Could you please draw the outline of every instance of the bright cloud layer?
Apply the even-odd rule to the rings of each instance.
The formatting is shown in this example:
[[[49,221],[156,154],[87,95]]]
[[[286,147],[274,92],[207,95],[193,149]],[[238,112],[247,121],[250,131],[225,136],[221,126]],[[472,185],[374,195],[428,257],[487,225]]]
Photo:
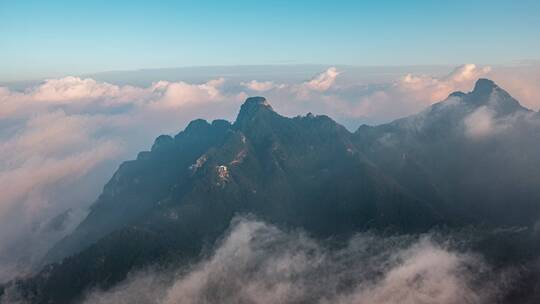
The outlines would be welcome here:
[[[272,81],[262,81],[252,80],[248,82],[241,82],[241,85],[245,87],[250,90],[258,92],[264,92],[272,89],[279,88],[283,88],[286,86],[282,84],[281,85],[277,85]]]
[[[336,79],[340,73],[339,73],[335,67],[331,67],[324,72],[315,77],[309,81],[308,81],[303,84],[306,88],[317,91],[325,91],[329,89],[335,83]]]

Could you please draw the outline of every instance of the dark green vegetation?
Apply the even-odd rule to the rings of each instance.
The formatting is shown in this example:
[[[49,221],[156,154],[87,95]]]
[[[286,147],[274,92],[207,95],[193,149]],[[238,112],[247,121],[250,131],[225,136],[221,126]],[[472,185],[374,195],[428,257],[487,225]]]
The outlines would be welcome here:
[[[326,116],[283,117],[275,113],[263,97],[249,98],[242,106],[235,122],[195,120],[175,137],[161,135],[156,140],[150,152],[140,152],[136,160],[123,163],[106,186],[88,216],[73,233],[55,246],[46,257],[46,266],[33,277],[11,283],[18,285],[23,297],[37,303],[67,303],[77,299],[90,287],[108,288],[124,279],[130,270],[153,264],[181,264],[196,258],[222,235],[235,215],[248,213],[279,226],[301,228],[317,238],[344,237],[369,229],[405,233],[423,232],[436,227],[451,229],[472,225],[490,229],[520,226],[498,238],[481,240],[475,249],[485,253],[496,265],[530,263],[538,258],[537,223],[540,212],[540,116],[522,107],[507,93],[488,80],[479,80],[471,93],[453,93],[445,100],[416,115],[375,127],[362,126],[353,134]],[[537,273],[532,269],[524,278],[521,286],[510,293],[509,298],[533,302]]]

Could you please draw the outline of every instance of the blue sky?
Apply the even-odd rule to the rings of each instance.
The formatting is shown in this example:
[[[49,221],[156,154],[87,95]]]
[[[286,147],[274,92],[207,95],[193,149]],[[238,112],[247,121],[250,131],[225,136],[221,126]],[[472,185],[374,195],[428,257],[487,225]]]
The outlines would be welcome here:
[[[293,64],[402,65],[480,63],[499,64],[528,59],[538,59],[540,52],[540,1],[298,1],[86,1],[18,1],[0,0],[0,81],[5,81],[88,73],[111,70],[209,65]]]

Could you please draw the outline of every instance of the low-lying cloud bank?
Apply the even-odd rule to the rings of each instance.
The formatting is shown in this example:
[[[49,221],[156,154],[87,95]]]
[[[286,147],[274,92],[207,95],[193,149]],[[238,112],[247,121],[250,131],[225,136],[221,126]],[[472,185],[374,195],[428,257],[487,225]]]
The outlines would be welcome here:
[[[125,282],[106,292],[97,290],[88,293],[83,303],[90,304],[127,303],[251,303],[255,304],[278,303],[339,303],[343,304],[382,303],[390,304],[397,303],[411,304],[424,303],[454,304],[463,303],[495,303],[504,291],[504,276],[495,274],[480,256],[451,249],[448,243],[433,240],[429,235],[381,237],[368,233],[356,235],[343,247],[333,249],[299,232],[286,232],[260,221],[243,218],[237,218],[226,236],[211,254],[201,262],[188,268],[167,272],[150,270],[133,273]]]
[[[267,97],[278,112],[291,116],[311,112],[329,115],[352,129],[364,122],[372,123],[383,122],[415,112],[445,97],[454,90],[470,90],[478,77],[491,77],[526,105],[535,109],[540,107],[538,82],[540,73],[538,67],[491,68],[469,64],[457,68],[446,76],[407,74],[392,81],[368,83],[356,80],[345,70],[331,67],[304,81],[288,82],[251,77],[238,82],[219,77],[199,83],[189,83],[182,81],[158,81],[148,86],[120,85],[98,81],[90,78],[68,77],[48,80],[20,91],[0,86],[0,181],[4,188],[0,195],[0,283],[29,270],[53,244],[77,225],[84,216],[88,207],[121,161],[133,158],[139,150],[148,149],[156,135],[177,133],[192,119],[200,117],[208,119],[222,118],[233,120],[241,104],[247,96],[262,95]],[[478,113],[470,120],[471,136],[481,135],[494,128],[489,113]]]

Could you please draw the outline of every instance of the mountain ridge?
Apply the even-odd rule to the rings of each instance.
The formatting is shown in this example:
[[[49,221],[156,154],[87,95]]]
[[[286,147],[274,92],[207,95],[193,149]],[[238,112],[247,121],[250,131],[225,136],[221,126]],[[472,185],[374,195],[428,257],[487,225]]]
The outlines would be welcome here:
[[[264,96],[248,97],[241,107],[236,119],[232,124],[223,120],[215,120],[211,123],[201,119],[196,119],[189,123],[185,130],[173,137],[163,135],[157,138],[152,147],[151,152],[157,150],[164,145],[170,145],[181,137],[193,138],[197,136],[207,136],[212,128],[219,128],[221,135],[238,132],[236,136],[245,142],[246,135],[254,142],[266,148],[268,139],[274,142],[273,150],[278,151],[279,140],[276,139],[275,130],[288,124],[284,122],[297,120],[311,125],[314,123],[329,129],[333,137],[341,138],[344,142],[345,150],[349,153],[358,153],[359,149],[355,145],[348,137],[358,132],[352,133],[325,115],[315,116],[310,115],[294,118],[286,118],[276,113]],[[487,102],[486,96],[490,96],[495,92],[501,91],[503,96],[511,98],[511,103],[516,102],[510,95],[496,85],[493,81],[486,79],[479,79],[470,93],[457,94],[468,103],[474,97],[482,99],[482,103],[472,103],[480,107]],[[455,91],[445,100],[430,107],[421,113],[431,112],[442,104],[449,101],[452,97],[457,97]],[[414,115],[407,118],[399,119],[391,123],[382,125],[382,129],[397,124],[402,124],[401,122],[418,116]],[[361,154],[360,158],[369,163],[369,158]],[[190,161],[192,167],[196,162],[193,155]],[[197,161],[205,153],[198,152]],[[273,158],[273,162],[279,163],[279,159]],[[236,152],[242,154],[244,150]],[[291,130],[283,130],[288,133]]]
[[[41,301],[73,302],[90,286],[109,287],[124,279],[131,270],[151,264],[196,258],[203,248],[217,240],[236,214],[251,214],[275,224],[302,229],[319,238],[342,236],[373,229],[407,233],[425,232],[434,227],[462,227],[467,225],[508,226],[522,224],[532,227],[540,217],[540,209],[535,202],[540,199],[540,173],[524,171],[526,167],[539,165],[537,124],[518,124],[497,129],[497,136],[470,138],[467,127],[474,114],[486,107],[491,125],[509,117],[531,113],[491,80],[480,79],[470,93],[454,92],[446,99],[417,114],[377,126],[362,126],[352,133],[326,115],[310,115],[287,118],[276,113],[264,97],[251,97],[242,105],[235,122],[195,120],[175,136],[162,135],[157,138],[149,151],[139,153],[137,159],[123,163],[107,184],[87,217],[74,232],[56,245],[48,254],[44,263],[48,265],[31,279],[17,283]],[[527,148],[515,153],[515,141],[526,144]]]

